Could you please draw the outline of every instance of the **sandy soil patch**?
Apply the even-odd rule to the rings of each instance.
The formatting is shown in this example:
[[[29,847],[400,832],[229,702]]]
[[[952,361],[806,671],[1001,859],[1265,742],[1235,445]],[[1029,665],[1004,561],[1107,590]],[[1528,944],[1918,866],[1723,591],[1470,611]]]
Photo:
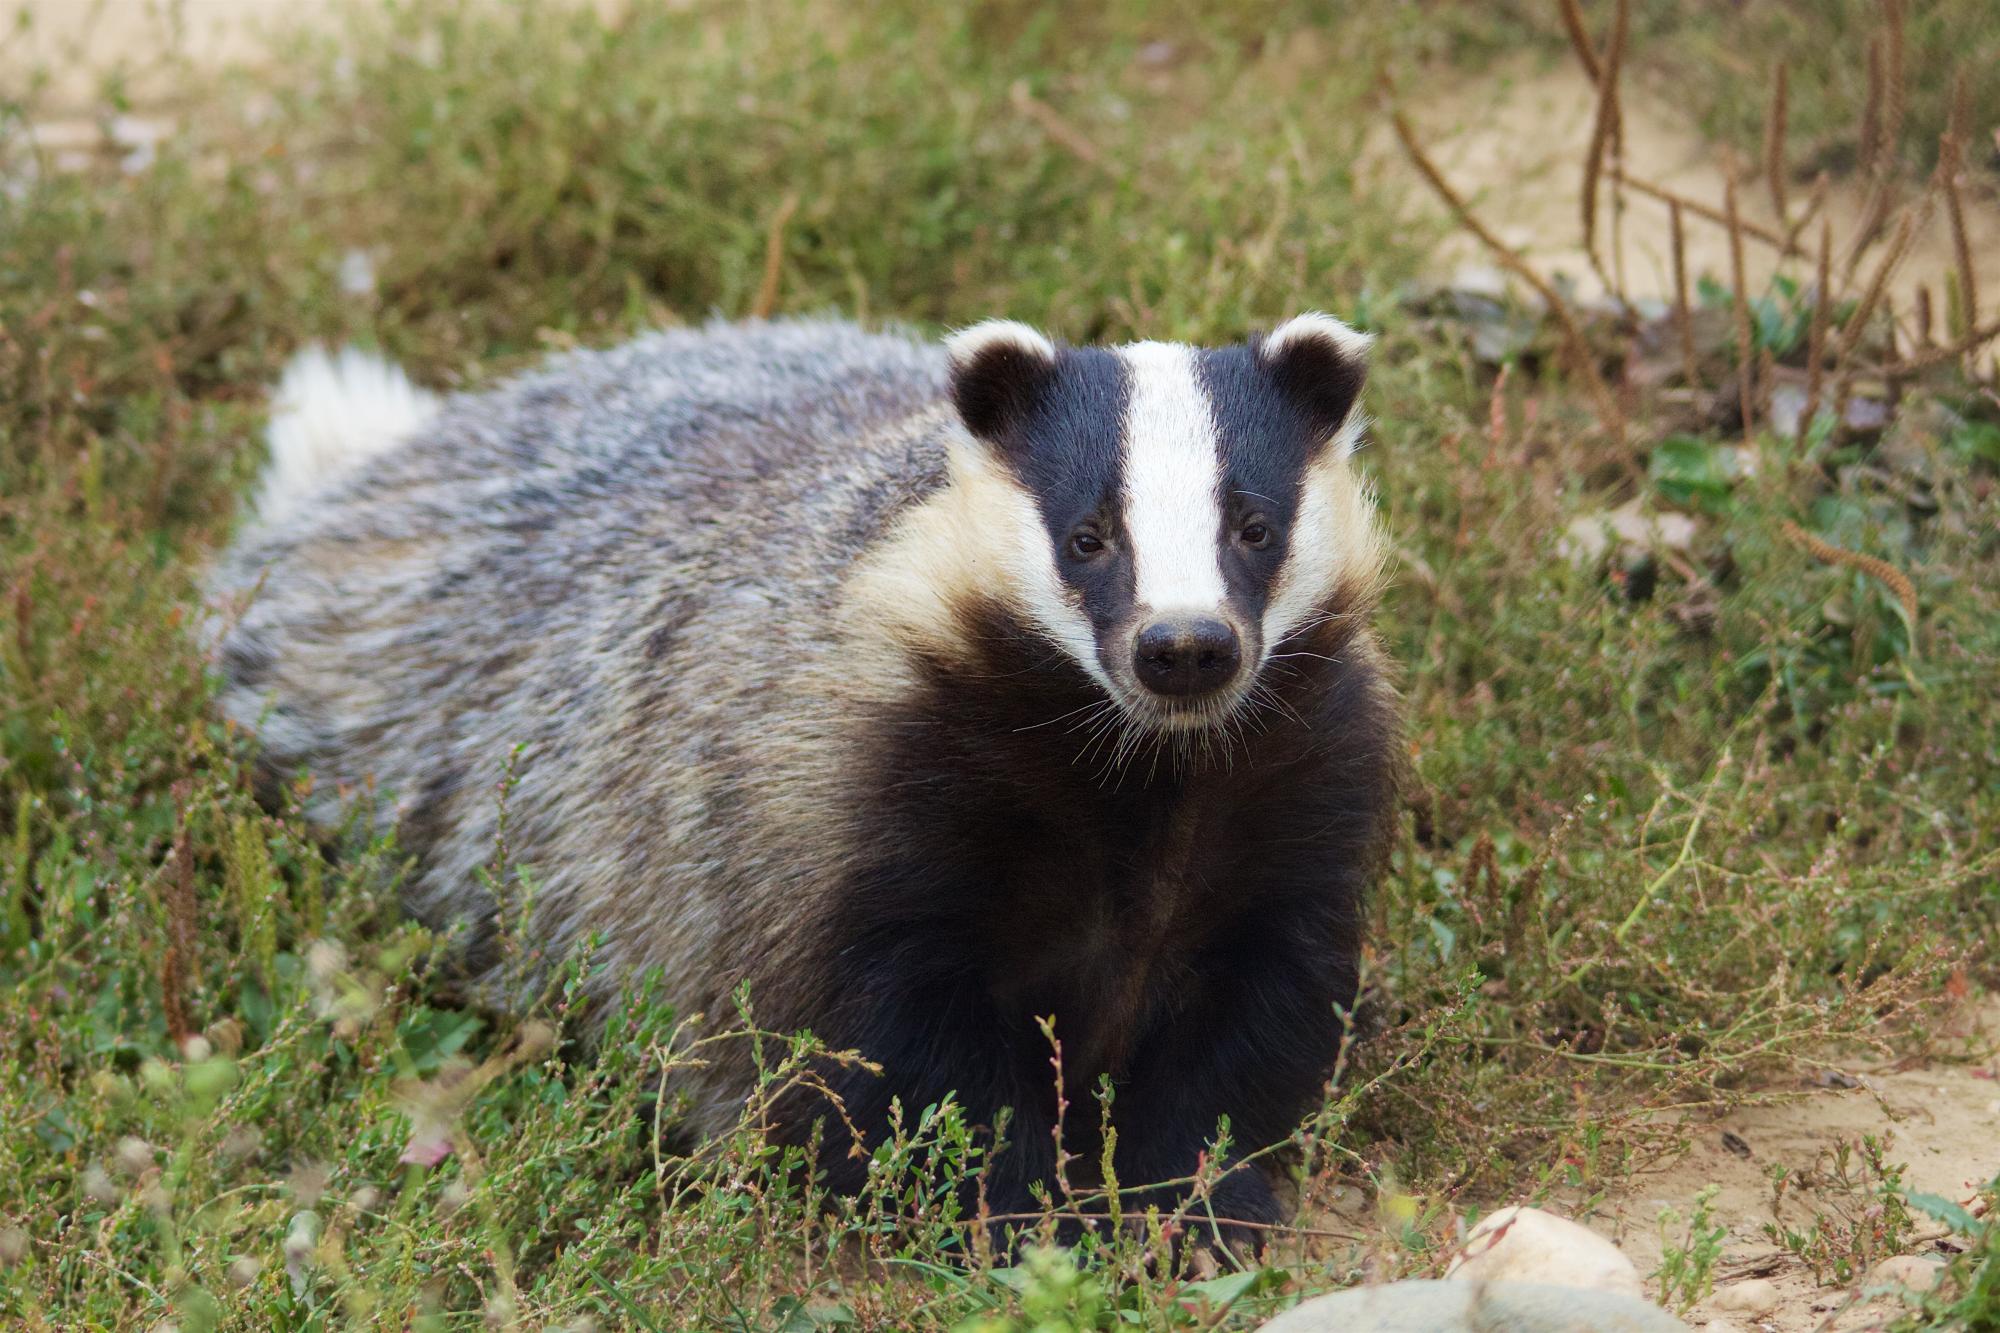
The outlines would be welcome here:
[[[1573,62],[1549,66],[1518,58],[1479,78],[1404,90],[1409,110],[1438,166],[1502,240],[1527,255],[1544,275],[1564,274],[1586,298],[1604,292],[1583,248],[1580,200],[1584,159],[1594,125],[1596,90]],[[1727,171],[1723,151],[1700,135],[1690,116],[1672,102],[1671,91],[1634,79],[1621,86],[1626,161],[1635,175],[1689,198],[1721,207]],[[1621,221],[1624,285],[1632,297],[1661,296],[1673,291],[1668,205],[1627,190]],[[1910,311],[1917,285],[1928,285],[1938,310],[1943,310],[1941,280],[1954,264],[1951,236],[1941,210],[1917,235],[1891,286],[1898,311]],[[1386,125],[1369,141],[1370,180],[1379,187],[1408,192],[1412,208],[1441,216],[1443,206],[1418,183]],[[1987,198],[1968,201],[1967,224],[1981,292],[2000,290],[2000,210]],[[1690,216],[1685,225],[1690,282],[1704,274],[1726,283],[1731,273],[1726,230]],[[1833,224],[1836,265],[1867,205],[1868,186],[1858,178],[1833,181],[1826,212]],[[1775,211],[1756,165],[1745,163],[1738,208],[1747,221],[1775,228]],[[1494,262],[1474,238],[1459,232],[1447,240],[1440,262],[1490,268]],[[1759,291],[1778,266],[1773,248],[1753,242],[1746,248],[1746,266],[1752,287]],[[1615,277],[1610,241],[1613,213],[1608,185],[1599,200],[1600,246]],[[1804,208],[1810,186],[1794,182],[1788,194],[1794,215]],[[1788,270],[1809,277],[1808,267],[1794,260]]]
[[[1789,1333],[1818,1329],[1858,1330],[1876,1327],[1894,1307],[1872,1305],[1834,1314],[1850,1301],[1848,1288],[1819,1286],[1802,1263],[1781,1251],[1761,1230],[1773,1218],[1770,1168],[1777,1163],[1796,1171],[1812,1167],[1823,1148],[1867,1134],[1892,1138],[1888,1162],[1907,1164],[1906,1188],[1962,1202],[2000,1173],[2000,1000],[1961,1014],[1949,1029],[1968,1038],[1966,1058],[1901,1066],[1862,1060],[1842,1070],[1858,1087],[1804,1091],[1797,1099],[1720,1114],[1697,1126],[1692,1150],[1659,1172],[1638,1177],[1604,1206],[1592,1225],[1617,1240],[1647,1275],[1658,1267],[1662,1247],[1656,1219],[1666,1206],[1687,1217],[1697,1192],[1711,1183],[1721,1188],[1711,1207],[1715,1220],[1729,1230],[1720,1270],[1727,1282],[1756,1274],[1778,1287],[1777,1310],[1759,1320],[1718,1310],[1712,1297],[1688,1318],[1697,1329],[1709,1318],[1722,1318],[1737,1329]],[[1783,1217],[1801,1229],[1810,1215],[1805,1200],[1787,1199]],[[1942,1228],[1919,1216],[1918,1236],[1934,1237]],[[1939,1253],[1934,1246],[1919,1245],[1917,1252]]]

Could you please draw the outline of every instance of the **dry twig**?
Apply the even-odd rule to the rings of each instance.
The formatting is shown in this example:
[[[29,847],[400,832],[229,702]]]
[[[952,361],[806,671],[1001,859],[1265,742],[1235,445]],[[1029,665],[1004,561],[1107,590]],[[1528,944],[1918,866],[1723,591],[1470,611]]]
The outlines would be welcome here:
[[[1034,96],[1025,80],[1017,80],[1010,87],[1010,99],[1015,109],[1035,122],[1049,138],[1089,166],[1105,169],[1103,155],[1090,139],[1066,120],[1050,105]]]
[[[1692,312],[1689,294],[1685,252],[1684,222],[1682,206],[1677,202],[1669,204],[1670,235],[1673,279],[1675,295],[1674,316],[1681,355],[1684,381],[1691,385],[1698,383],[1698,361],[1694,339]]]
[[[1738,165],[1732,152],[1725,163],[1725,215],[1727,219],[1732,283],[1732,303],[1738,358],[1739,405],[1745,442],[1753,442],[1757,401],[1757,366],[1753,356],[1752,331],[1741,220],[1738,208]]]
[[[800,201],[796,192],[786,194],[771,219],[767,231],[763,271],[759,289],[751,307],[751,318],[767,319],[775,309],[780,291],[784,232]]]
[[[2000,318],[1995,318],[1984,325],[1971,330],[1963,337],[1949,344],[1920,351],[1908,357],[1877,368],[1874,372],[1891,379],[1904,378],[1935,366],[1947,363],[1972,354],[1983,346],[2000,338]]]
[[[1830,277],[1832,241],[1830,220],[1823,218],[1817,257],[1816,281],[1813,306],[1808,333],[1806,397],[1799,428],[1802,436],[1808,431],[1819,407],[1823,386],[1825,347],[1832,304]]]
[[[1548,281],[1484,225],[1425,152],[1403,112],[1393,111],[1391,119],[1396,133],[1412,163],[1461,223],[1510,271],[1527,283],[1546,304],[1559,329],[1567,355],[1596,402],[1602,419],[1621,440],[1624,434],[1624,415],[1612,390],[1604,378],[1566,302]]]
[[[1678,204],[1687,213],[1725,227],[1729,226],[1728,216],[1721,209],[1635,176],[1615,164],[1606,170],[1607,177],[1638,192],[1670,205]],[[1761,241],[1777,249],[1787,257],[1803,254],[1794,240],[1771,229],[1745,219],[1738,219],[1743,236]]]
[[[1877,307],[1881,302],[1889,280],[1904,257],[1922,216],[1929,211],[1923,207],[1913,207],[1904,210],[1895,233],[1853,313],[1844,327],[1835,356],[1836,376],[1833,403],[1838,425],[1845,422],[1845,406],[1855,369],[1855,354]]]
[[[1767,115],[1764,140],[1764,165],[1766,181],[1780,226],[1789,231],[1785,162],[1785,143],[1787,127],[1788,66],[1781,60],[1776,69],[1771,103]]]
[[[1605,157],[1613,138],[1618,115],[1617,87],[1629,25],[1629,0],[1618,0],[1612,32],[1598,83],[1598,96],[1592,136],[1586,151],[1584,176],[1580,197],[1584,245],[1593,267],[1608,290],[1615,286],[1607,276],[1596,242],[1596,221],[1597,199]]]
[[[1978,298],[1976,277],[1957,180],[1963,168],[1970,108],[1967,72],[1961,68],[1955,77],[1948,125],[1942,140],[1937,174],[1952,236],[1955,257],[1958,306],[1962,323],[1947,332],[1955,334],[1960,328],[1970,330],[1978,324]]]
[[[1779,526],[1783,534],[1817,559],[1857,570],[1883,583],[1896,595],[1906,615],[1914,646],[1914,634],[1919,607],[1916,588],[1908,576],[1893,565],[1879,558],[1847,550],[1829,543],[1806,531],[1793,521],[1784,519]]]
[[[1585,26],[1576,0],[1560,0],[1561,16],[1573,50],[1593,84],[1599,83],[1602,68]]]

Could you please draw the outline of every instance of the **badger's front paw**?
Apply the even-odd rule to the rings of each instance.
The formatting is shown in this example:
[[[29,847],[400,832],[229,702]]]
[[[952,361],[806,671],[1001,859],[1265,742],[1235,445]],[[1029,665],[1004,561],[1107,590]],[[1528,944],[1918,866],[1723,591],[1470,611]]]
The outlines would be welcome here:
[[[1193,1243],[1227,1249],[1244,1261],[1253,1261],[1279,1225],[1286,1220],[1286,1210],[1265,1173],[1254,1164],[1237,1165],[1212,1188],[1206,1201],[1196,1200],[1188,1210],[1188,1240]]]

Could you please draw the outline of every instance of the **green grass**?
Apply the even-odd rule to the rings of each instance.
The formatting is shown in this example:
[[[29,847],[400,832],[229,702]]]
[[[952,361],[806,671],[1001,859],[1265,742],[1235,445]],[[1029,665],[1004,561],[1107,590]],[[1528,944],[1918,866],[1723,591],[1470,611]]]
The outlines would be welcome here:
[[[2000,653],[2000,412],[1951,373],[1910,391],[1897,450],[1760,440],[1754,469],[1733,467],[1726,440],[1639,417],[1628,449],[1612,443],[1558,379],[1513,375],[1490,433],[1492,376],[1399,301],[1432,238],[1397,221],[1352,176],[1376,61],[1468,59],[1505,34],[1399,12],[1324,25],[1299,6],[1112,5],[1080,30],[1025,2],[957,9],[884,0],[862,5],[648,8],[614,28],[538,9],[418,3],[361,23],[350,57],[305,45],[278,77],[202,91],[192,127],[141,174],[53,172],[10,130],[0,147],[0,1085],[0,1321],[52,1328],[546,1327],[584,1318],[624,1328],[1244,1327],[1307,1291],[1438,1265],[1455,1215],[1498,1199],[1605,1190],[1682,1138],[1671,1108],[1725,1101],[1846,1039],[1925,1050],[1925,1018],[1964,985],[1991,986],[2000,927],[2000,715],[1990,681]],[[1370,465],[1402,560],[1384,627],[1405,672],[1420,793],[1372,915],[1375,1026],[1288,1157],[1312,1222],[1342,1184],[1381,1200],[1382,1224],[1355,1242],[1305,1231],[1275,1237],[1261,1267],[1200,1281],[1148,1264],[1143,1233],[1019,1267],[967,1250],[952,1187],[980,1162],[951,1111],[912,1115],[861,1200],[818,1199],[753,1127],[689,1151],[649,1077],[696,1039],[639,988],[595,1051],[566,1031],[572,968],[529,1013],[493,1015],[456,1004],[429,939],[396,916],[399,850],[350,838],[329,849],[248,793],[244,740],[215,724],[191,636],[199,574],[258,464],[264,385],[310,337],[374,340],[435,384],[476,383],[553,347],[754,306],[773,220],[789,195],[777,306],[940,325],[1003,312],[1082,338],[1227,339],[1302,307],[1332,306],[1381,332]],[[1570,520],[1638,493],[1700,518],[1686,571],[1575,569],[1555,548]],[[1906,570],[1921,597],[1915,637],[1877,581],[1812,558],[1780,534],[1784,519]],[[1996,1316],[1990,1227],[1935,1305],[1961,1322]],[[1011,101],[1016,79],[1091,141],[1096,162],[1061,147]],[[807,1074],[810,1048],[767,1038],[771,1087]],[[375,293],[341,294],[342,256],[375,254]]]

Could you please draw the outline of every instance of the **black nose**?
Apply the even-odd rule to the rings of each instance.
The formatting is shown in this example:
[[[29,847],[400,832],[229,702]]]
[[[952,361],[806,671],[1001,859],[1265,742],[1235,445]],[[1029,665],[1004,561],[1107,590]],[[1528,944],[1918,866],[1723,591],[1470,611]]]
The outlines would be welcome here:
[[[1161,619],[1144,627],[1135,638],[1133,666],[1140,683],[1154,694],[1184,698],[1203,696],[1225,686],[1236,676],[1241,660],[1240,640],[1234,629],[1222,621],[1207,617]]]

